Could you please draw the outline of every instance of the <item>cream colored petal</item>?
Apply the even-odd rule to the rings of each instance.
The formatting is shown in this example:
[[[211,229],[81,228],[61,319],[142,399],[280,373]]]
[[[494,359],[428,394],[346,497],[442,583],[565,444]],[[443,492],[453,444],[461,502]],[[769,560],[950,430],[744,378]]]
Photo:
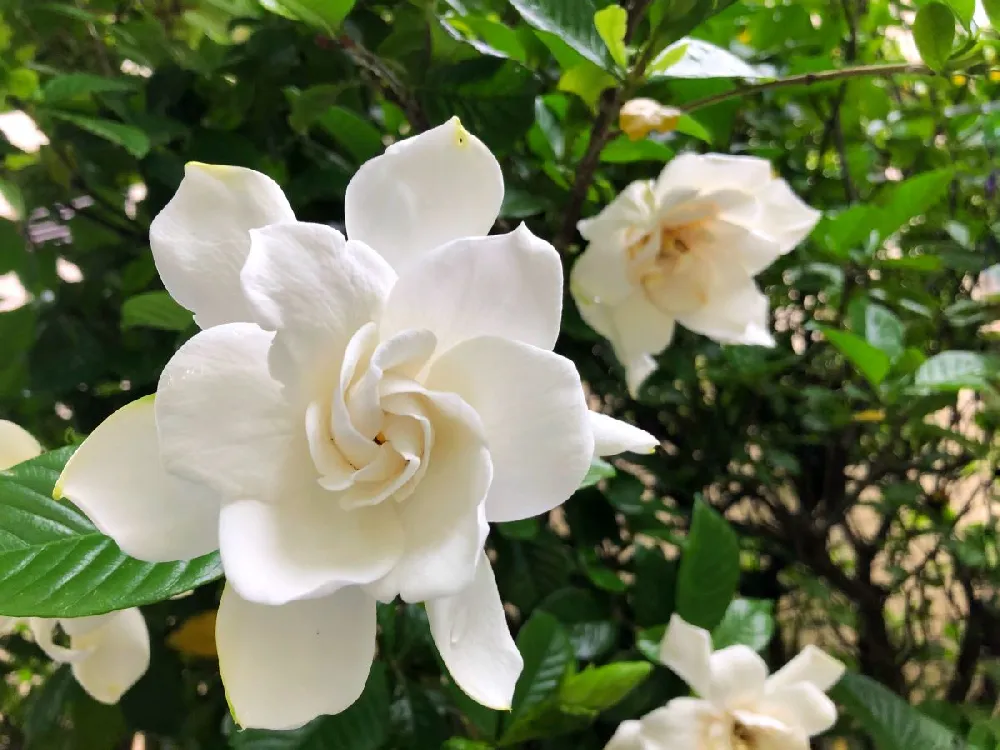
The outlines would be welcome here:
[[[15,465],[40,455],[42,451],[42,447],[32,435],[18,425],[6,420],[0,420],[0,471],[8,469]]]
[[[590,418],[595,437],[595,455],[599,457],[616,455],[625,452],[648,454],[654,452],[659,442],[654,436],[628,423],[597,412],[591,411]]]
[[[826,692],[839,681],[845,671],[845,665],[814,645],[807,645],[801,652],[767,679],[767,690],[773,691],[796,684],[803,683],[811,684],[822,692]]]
[[[107,704],[117,703],[124,693],[134,685],[148,669],[150,661],[150,648],[149,633],[143,615],[137,607],[107,614],[100,626],[78,636],[71,634],[71,646],[76,650],[86,652],[86,656],[72,662],[71,669],[76,679],[86,692],[100,702]]]
[[[712,645],[710,634],[705,630],[689,624],[675,613],[671,619],[660,647],[660,661],[686,682],[696,694],[706,699],[710,699],[713,675],[711,667]]]

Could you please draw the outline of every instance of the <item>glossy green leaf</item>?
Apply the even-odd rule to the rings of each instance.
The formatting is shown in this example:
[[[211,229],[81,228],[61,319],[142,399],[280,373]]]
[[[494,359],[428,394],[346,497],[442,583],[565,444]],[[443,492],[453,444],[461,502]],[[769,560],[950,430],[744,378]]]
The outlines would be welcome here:
[[[126,556],[111,539],[101,534],[70,503],[53,501],[52,494],[59,473],[74,450],[68,448],[46,454],[0,473],[0,570],[8,571],[0,580],[0,616],[81,617],[156,602],[190,590],[221,577],[222,571],[217,554],[177,563],[148,563]]]
[[[156,291],[137,295],[126,300],[122,307],[122,328],[145,327],[174,331],[183,331],[193,324],[193,314],[179,305],[167,292]]]
[[[126,92],[135,91],[139,86],[134,78],[122,77],[116,78],[100,76],[87,73],[72,73],[53,77],[46,82],[42,89],[42,95],[46,104],[57,104],[74,98],[93,94]]]
[[[899,317],[886,307],[876,304],[869,304],[865,309],[865,337],[868,343],[885,353],[894,362],[903,352],[905,348],[905,327]]]
[[[880,198],[880,205],[874,210],[874,215],[869,211],[865,216],[865,222],[874,218],[875,228],[882,239],[886,239],[909,223],[915,217],[922,216],[943,198],[953,177],[952,169],[944,168],[923,173],[892,186]],[[870,231],[870,226],[863,231]]]
[[[359,165],[379,154],[384,150],[381,132],[368,121],[347,108],[332,105],[318,117],[318,122],[348,153]]]
[[[99,137],[123,147],[131,154],[137,158],[145,157],[151,145],[148,136],[141,130],[135,127],[117,122],[64,112],[53,112],[48,113],[52,116],[70,123]]]
[[[594,24],[601,38],[607,47],[609,53],[616,64],[623,69],[627,64],[627,53],[625,43],[625,37],[627,32],[628,14],[626,10],[620,6],[612,4],[598,11],[594,16]]]
[[[581,489],[595,485],[602,480],[611,478],[616,475],[615,467],[609,463],[599,458],[594,458],[583,481],[580,486]]]
[[[375,662],[361,697],[341,714],[320,717],[294,731],[235,730],[230,739],[233,750],[359,750],[379,750],[388,738],[390,722],[389,711],[390,700],[385,665],[379,662]]]
[[[950,56],[955,37],[955,15],[949,6],[940,2],[931,2],[918,10],[913,26],[913,36],[921,56],[926,64],[935,70],[943,70]]]
[[[943,392],[956,391],[964,388],[981,389],[989,387],[991,382],[995,382],[1000,374],[1000,368],[996,359],[976,352],[964,351],[949,351],[935,355],[921,365],[915,374],[915,385],[917,389],[927,392]]]
[[[883,351],[877,348],[861,337],[851,332],[821,327],[823,334],[858,371],[875,387],[879,386],[888,374],[890,367],[890,357]]]
[[[651,63],[649,73],[651,78],[759,78],[758,72],[738,56],[727,50],[699,39],[685,38],[665,48]]]
[[[856,720],[875,741],[878,750],[952,750],[959,746],[958,739],[949,729],[921,713],[898,696],[869,677],[849,673],[830,691],[831,697],[845,708],[848,714]]]
[[[517,637],[517,645],[524,661],[524,668],[516,686],[508,726],[514,726],[518,718],[532,707],[558,691],[564,679],[574,668],[572,648],[565,629],[554,616],[542,611],[534,613],[521,629]]]
[[[591,0],[508,0],[527,23],[536,29],[556,35],[581,56],[605,70],[611,70],[613,60],[594,22],[596,9]]]
[[[707,629],[712,629],[721,621],[735,593],[740,576],[739,545],[736,535],[725,519],[705,502],[699,498],[694,505],[691,528],[681,561],[678,577],[676,599],[676,612],[689,623]]]
[[[583,708],[598,712],[605,710],[616,704],[648,677],[653,667],[649,662],[617,662],[601,667],[591,667],[567,679],[559,691],[559,700],[565,706]]]
[[[713,647],[717,650],[733,645],[744,645],[761,652],[769,643],[774,633],[774,603],[768,600],[748,599],[739,598],[731,602],[722,620],[712,632]]]
[[[261,6],[273,13],[296,20],[302,21],[316,28],[329,33],[335,32],[354,6],[356,0],[260,0]]]

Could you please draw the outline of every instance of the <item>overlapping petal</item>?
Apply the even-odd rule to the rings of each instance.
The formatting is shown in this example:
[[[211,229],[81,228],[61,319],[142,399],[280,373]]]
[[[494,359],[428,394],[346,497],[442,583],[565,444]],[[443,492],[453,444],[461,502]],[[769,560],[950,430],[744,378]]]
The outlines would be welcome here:
[[[345,198],[345,223],[349,239],[363,242],[378,252],[398,271],[427,251],[457,239],[487,235],[497,217],[504,195],[503,179],[499,164],[486,146],[463,127],[456,117],[447,122],[389,147],[384,154],[365,163],[350,181]]]
[[[196,321],[203,329],[226,323],[252,320],[251,312],[240,285],[240,271],[250,250],[249,230],[274,223],[294,220],[294,214],[279,186],[269,177],[248,168],[191,163],[186,166],[184,177],[175,195],[150,225],[150,245],[159,275],[169,293],[179,303],[194,313]]]
[[[136,683],[150,665],[150,646],[149,633],[143,615],[137,607],[102,615],[99,627],[84,628],[82,632],[74,630],[73,620],[62,620],[61,624],[70,637],[72,649],[83,656],[71,662],[71,669],[77,681],[94,699],[106,704],[117,703],[123,694]]]
[[[162,465],[154,411],[154,397],[149,396],[122,407],[101,424],[76,451],[64,468],[54,490],[55,498],[66,497],[83,510],[99,530],[113,538],[122,550],[133,557],[150,561],[184,560],[204,555],[218,548],[218,517],[220,505],[217,494],[205,486],[168,473]]]
[[[690,624],[675,614],[671,619],[660,647],[660,661],[686,682],[697,695],[707,699],[711,697],[712,683],[712,672],[710,660],[712,655],[712,646],[711,637],[708,631]]]
[[[235,719],[241,726],[274,729],[294,729],[323,714],[336,714],[350,706],[362,693],[375,655],[376,635],[376,602],[358,587],[348,587],[326,597],[278,606],[258,605],[243,599],[228,585],[223,594],[217,618],[216,635],[220,670]]]

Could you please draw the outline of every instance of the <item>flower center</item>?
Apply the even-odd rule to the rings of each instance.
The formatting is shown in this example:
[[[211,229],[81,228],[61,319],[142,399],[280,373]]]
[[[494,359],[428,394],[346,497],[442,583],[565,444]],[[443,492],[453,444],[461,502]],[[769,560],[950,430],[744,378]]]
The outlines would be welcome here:
[[[417,378],[436,347],[436,336],[425,330],[404,331],[385,341],[380,341],[376,324],[368,323],[356,332],[346,348],[337,381],[331,391],[312,401],[307,408],[305,430],[319,485],[332,492],[344,509],[376,505],[389,500],[401,502],[410,495],[426,469],[427,459],[434,441],[434,432]]]
[[[745,725],[738,721],[734,723],[732,734],[732,746],[733,750],[756,750],[756,743],[750,730]]]
[[[711,214],[693,221],[665,224],[655,231],[642,234],[626,248],[628,278],[636,286],[642,288],[651,303],[668,315],[679,315],[699,308],[707,302],[711,269],[704,261],[700,250],[705,240],[705,226],[715,215]]]

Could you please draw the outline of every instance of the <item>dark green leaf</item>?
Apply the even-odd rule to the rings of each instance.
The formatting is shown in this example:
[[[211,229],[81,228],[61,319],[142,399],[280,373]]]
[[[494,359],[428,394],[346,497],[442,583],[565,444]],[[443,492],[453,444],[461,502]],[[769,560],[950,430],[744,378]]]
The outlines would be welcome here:
[[[81,617],[160,601],[219,578],[222,572],[217,554],[177,563],[147,563],[126,556],[111,539],[101,534],[70,504],[53,500],[52,494],[59,473],[73,451],[69,448],[45,454],[0,474],[0,569],[8,572],[0,581],[0,614],[11,616]]]
[[[367,120],[348,109],[338,106],[330,106],[317,120],[327,132],[360,164],[381,153],[384,148],[381,133]]]
[[[725,519],[700,498],[695,502],[691,528],[680,566],[677,588],[676,612],[688,622],[701,628],[712,629],[721,621],[734,595],[740,576],[739,545],[736,535]]]
[[[193,324],[193,314],[179,305],[167,292],[156,291],[137,295],[126,300],[122,307],[121,328],[146,327],[174,331],[183,331]]]
[[[924,214],[943,198],[953,177],[952,170],[945,168],[924,173],[897,184],[881,196],[880,207],[875,210],[874,223],[880,237],[886,239],[909,223],[911,219]],[[869,213],[864,219],[871,218]]]
[[[274,13],[296,20],[302,21],[322,31],[329,33],[336,31],[353,7],[356,0],[260,0],[261,6]]]
[[[745,645],[757,651],[763,650],[770,641],[774,633],[773,602],[768,600],[735,599],[730,604],[722,620],[712,633],[713,647],[717,650],[733,645]]]
[[[116,122],[63,112],[49,112],[52,116],[70,123],[97,136],[123,147],[136,158],[142,158],[149,151],[150,145],[149,139],[143,131],[131,126]]]
[[[605,44],[594,23],[596,9],[591,0],[508,0],[528,24],[539,30],[556,35],[570,47],[586,59],[605,70],[611,69],[613,62]]]
[[[823,334],[856,368],[873,386],[877,387],[884,379],[890,368],[890,359],[888,355],[859,336],[850,332],[821,327]]]
[[[537,611],[523,626],[517,636],[517,645],[524,661],[524,667],[516,686],[508,725],[513,726],[520,715],[558,691],[564,679],[574,668],[574,661],[570,642],[564,628],[555,617],[545,612]]]
[[[59,104],[74,97],[85,96],[96,93],[112,93],[134,91],[139,87],[135,79],[126,77],[116,78],[104,77],[86,73],[72,73],[57,76],[46,82],[42,89],[42,94],[46,104]]]

